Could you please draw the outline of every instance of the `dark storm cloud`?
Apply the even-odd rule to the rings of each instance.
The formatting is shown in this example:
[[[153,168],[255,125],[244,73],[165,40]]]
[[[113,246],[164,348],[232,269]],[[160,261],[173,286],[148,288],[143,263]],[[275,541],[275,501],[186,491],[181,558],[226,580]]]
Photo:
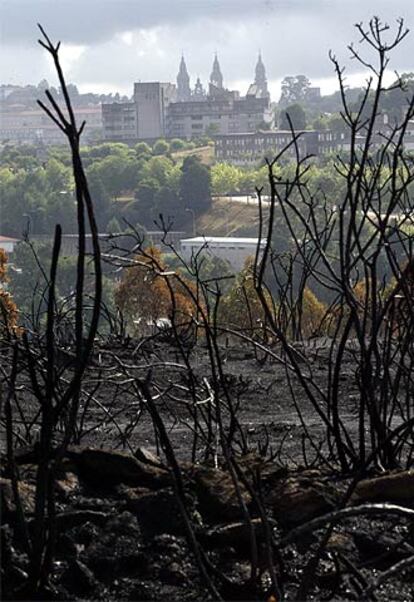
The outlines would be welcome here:
[[[85,51],[65,65],[68,76],[79,85],[96,87],[110,85],[126,90],[138,79],[174,80],[181,51],[185,53],[192,78],[200,75],[205,82],[210,70],[213,52],[218,51],[227,86],[242,81],[246,84],[252,80],[254,65],[259,47],[264,55],[269,80],[275,81],[287,74],[305,73],[314,79],[331,77],[333,68],[327,57],[331,48],[344,60],[348,58],[345,45],[351,40],[359,40],[352,25],[359,21],[366,21],[375,14],[392,23],[400,16],[404,17],[408,26],[414,30],[414,0],[121,0],[0,0],[1,36],[0,72],[2,79],[22,83],[52,76],[45,57],[36,47],[37,32],[35,24],[41,21],[54,40],[61,39],[64,45],[83,46]],[[393,56],[393,66],[403,71],[414,70],[414,31]],[[350,64],[350,72],[358,70],[357,64]]]
[[[329,13],[334,20],[340,16],[355,17],[355,13],[368,10],[371,15],[393,6],[408,9],[413,0],[365,0],[361,2],[357,0],[1,0],[0,5],[0,13],[2,17],[2,27],[1,34],[3,43],[26,43],[36,35],[35,23],[40,22],[57,37],[64,39],[66,43],[89,44],[103,41],[127,29],[145,29],[162,25],[179,25],[205,18],[221,21],[230,19],[236,22],[242,20],[267,20],[290,14],[295,15],[298,19],[307,14],[320,15],[323,21]]]
[[[145,0],[4,0],[0,3],[3,22],[2,40],[6,43],[23,43],[33,38],[36,33],[34,26],[39,21],[50,31],[68,43],[83,44],[90,44],[103,41],[127,29],[147,29],[155,26],[180,24],[206,17],[219,20],[230,18],[237,19],[252,17],[277,10],[290,10],[307,4],[300,0]]]

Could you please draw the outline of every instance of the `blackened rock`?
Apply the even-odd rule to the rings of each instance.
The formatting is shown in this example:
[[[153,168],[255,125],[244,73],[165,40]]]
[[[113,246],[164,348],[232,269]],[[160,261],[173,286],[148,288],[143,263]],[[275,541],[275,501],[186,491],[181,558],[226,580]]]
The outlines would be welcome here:
[[[165,565],[160,569],[159,574],[160,580],[171,585],[182,585],[186,582],[188,578],[185,572],[176,561],[169,564]]]
[[[88,521],[76,528],[72,529],[70,533],[74,540],[78,543],[86,547],[90,545],[94,541],[98,540],[102,533],[101,529],[97,525],[92,522]]]
[[[1,506],[2,512],[2,521],[7,522],[15,517],[16,509],[13,492],[12,484],[11,480],[0,477]],[[35,486],[24,481],[18,481],[18,489],[23,510],[25,514],[33,514],[35,506],[35,493],[36,489]]]
[[[359,482],[356,486],[352,501],[359,503],[367,501],[389,502],[411,504],[414,506],[414,469],[396,472],[365,480]]]
[[[139,581],[135,581],[130,587],[130,595],[129,599],[138,602],[145,602],[156,601],[160,600],[159,592],[157,588],[153,582]]]
[[[353,538],[361,559],[369,559],[372,565],[384,569],[391,565],[398,562],[408,555],[401,543],[401,538],[399,534],[387,533],[380,533],[366,529],[362,528],[357,530],[353,533]]]
[[[61,581],[64,586],[70,593],[72,592],[78,595],[87,595],[95,590],[98,585],[97,581],[92,571],[84,564],[78,560],[73,560],[62,575]]]
[[[58,531],[65,531],[84,524],[88,522],[102,527],[109,520],[109,515],[103,512],[90,510],[78,510],[56,514],[56,527]]]
[[[79,480],[77,474],[71,472],[67,472],[59,476],[59,479],[56,480],[55,485],[56,492],[64,498],[68,498],[80,490],[80,485]]]
[[[269,502],[273,507],[274,515],[281,525],[290,525],[299,524],[332,510],[337,506],[340,498],[340,492],[335,486],[325,481],[318,472],[315,470],[297,474],[282,480],[276,484],[269,497]]]
[[[213,528],[206,532],[200,534],[200,541],[210,548],[233,548],[240,552],[244,552],[248,555],[251,554],[251,527],[258,543],[265,541],[265,531],[261,518],[255,518],[251,520],[251,526],[244,522],[239,522]],[[274,519],[268,519],[270,524],[270,529],[276,526]]]
[[[135,515],[128,511],[124,511],[119,515],[115,516],[108,521],[106,525],[106,531],[112,531],[119,534],[128,535],[132,536],[139,537],[140,533],[139,525],[137,519]]]
[[[144,574],[147,564],[147,559],[143,547],[138,539],[133,535],[129,537],[125,535],[120,535],[112,532],[108,534],[103,534],[99,540],[94,542],[81,554],[81,558],[84,563],[92,569],[97,578],[106,583],[110,583],[115,578],[119,578],[125,576],[138,576]]]
[[[157,534],[165,533],[172,534],[183,534],[185,531],[184,525],[176,497],[173,491],[168,489],[163,489],[156,492],[145,494],[137,498],[129,500],[128,505],[128,509],[136,515],[139,525],[144,536],[151,537]]]
[[[118,484],[123,483],[133,486],[148,486],[156,489],[170,483],[170,476],[167,470],[140,461],[133,456],[126,453],[100,449],[88,448],[72,448],[68,451],[68,455],[79,467],[81,476],[92,484],[98,485],[102,487],[110,487]]]
[[[243,516],[241,510],[235,485],[231,477],[228,473],[217,469],[199,466],[194,466],[190,474],[195,484],[195,488],[199,503],[200,512],[203,517],[212,522],[222,522],[226,519],[230,519],[234,520]],[[242,483],[238,483],[237,485],[246,505],[251,504],[251,497]]]
[[[164,533],[159,535],[154,536],[151,542],[151,548],[155,550],[158,554],[168,555],[175,558],[184,558],[188,556],[188,549],[186,539],[182,537],[178,537],[171,534]]]
[[[78,555],[78,548],[73,538],[66,533],[63,533],[58,537],[56,547],[57,553],[57,557],[62,558],[66,560],[70,559],[75,560]]]
[[[145,448],[139,447],[134,451],[134,457],[142,463],[147,464],[161,468],[165,468],[160,458]]]

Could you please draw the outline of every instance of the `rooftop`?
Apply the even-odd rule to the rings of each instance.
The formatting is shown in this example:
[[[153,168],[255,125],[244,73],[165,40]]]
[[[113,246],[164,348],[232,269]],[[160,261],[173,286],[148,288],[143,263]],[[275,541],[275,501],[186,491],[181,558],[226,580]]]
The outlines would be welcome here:
[[[241,132],[222,134],[217,134],[213,137],[218,138],[232,138],[248,136],[250,137],[261,136],[266,135],[264,136],[281,135],[292,135],[292,130],[260,130],[253,132]],[[307,134],[314,133],[318,130],[296,130],[294,134]]]
[[[180,243],[198,243],[202,244],[215,243],[222,243],[230,245],[235,244],[248,244],[256,246],[258,242],[258,238],[248,237],[225,237],[203,236],[196,237],[185,239],[181,239]],[[262,239],[260,244],[263,245],[266,243],[266,239]]]
[[[14,238],[6,236],[4,236],[0,235],[0,243],[13,242],[19,242],[19,239]]]

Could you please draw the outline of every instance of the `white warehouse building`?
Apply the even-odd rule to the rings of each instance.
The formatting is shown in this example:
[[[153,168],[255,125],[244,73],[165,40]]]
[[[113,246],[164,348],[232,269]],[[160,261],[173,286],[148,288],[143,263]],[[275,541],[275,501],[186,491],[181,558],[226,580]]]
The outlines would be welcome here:
[[[211,256],[215,256],[228,261],[235,271],[240,271],[243,269],[245,262],[248,257],[255,257],[258,239],[256,238],[223,237],[201,236],[185,239],[180,240],[181,251],[184,259],[189,260],[199,252],[208,254]],[[266,243],[266,239],[262,239],[260,245],[262,253]]]

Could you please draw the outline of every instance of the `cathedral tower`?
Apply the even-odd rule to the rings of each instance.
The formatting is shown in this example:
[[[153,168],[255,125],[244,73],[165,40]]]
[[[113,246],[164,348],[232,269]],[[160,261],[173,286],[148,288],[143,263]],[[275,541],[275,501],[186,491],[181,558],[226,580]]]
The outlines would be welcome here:
[[[259,53],[258,60],[255,69],[255,79],[254,83],[257,87],[261,97],[265,97],[269,96],[268,88],[265,68],[262,60],[261,53]]]
[[[180,102],[188,101],[191,97],[190,80],[185,61],[184,56],[181,57],[179,71],[176,79],[177,83],[177,100]]]
[[[220,67],[217,55],[216,53],[213,64],[213,68],[210,77],[210,83],[216,87],[220,89],[223,89],[223,78]]]

